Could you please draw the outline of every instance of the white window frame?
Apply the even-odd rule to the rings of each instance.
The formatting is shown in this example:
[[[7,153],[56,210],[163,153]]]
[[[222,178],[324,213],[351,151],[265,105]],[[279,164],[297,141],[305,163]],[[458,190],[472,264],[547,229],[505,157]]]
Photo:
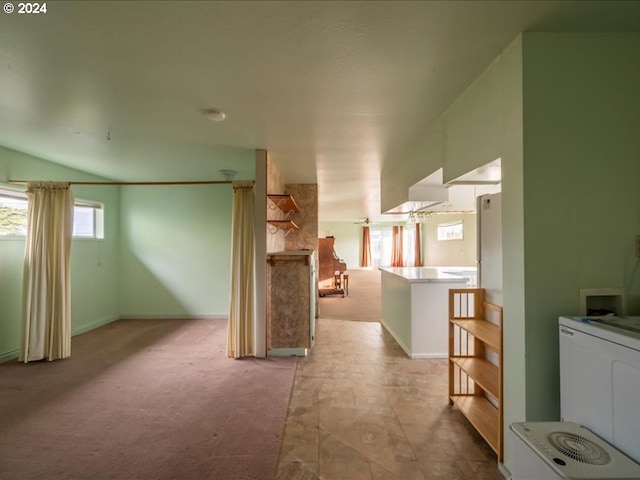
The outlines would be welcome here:
[[[93,209],[93,231],[91,235],[80,235],[76,234],[74,225],[74,230],[73,239],[82,239],[99,240],[104,239],[104,208],[103,204],[79,199],[75,199],[74,204],[74,216],[76,207]],[[21,201],[28,202],[28,198],[24,190],[4,186],[0,184],[0,198],[9,198]],[[26,237],[26,231],[25,233],[9,234],[0,234],[0,239],[20,239]]]
[[[440,241],[464,240],[464,224],[462,220],[457,220],[459,221],[445,223],[441,223],[437,225],[437,240]]]

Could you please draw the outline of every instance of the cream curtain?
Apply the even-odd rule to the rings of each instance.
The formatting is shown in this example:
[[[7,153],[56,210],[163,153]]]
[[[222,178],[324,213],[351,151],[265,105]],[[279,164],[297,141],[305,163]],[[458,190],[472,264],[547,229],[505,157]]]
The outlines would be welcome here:
[[[71,243],[73,226],[74,198],[68,183],[38,182],[30,182],[27,189],[28,203],[28,222],[24,264],[23,293],[23,325],[20,361],[27,362],[45,359],[49,361],[69,357],[71,352],[70,261]]]
[[[231,270],[231,290],[230,309],[228,325],[227,352],[228,357],[238,358],[255,355],[254,345],[255,297],[255,240],[254,221],[255,201],[253,189],[253,182],[233,182],[232,247]]]

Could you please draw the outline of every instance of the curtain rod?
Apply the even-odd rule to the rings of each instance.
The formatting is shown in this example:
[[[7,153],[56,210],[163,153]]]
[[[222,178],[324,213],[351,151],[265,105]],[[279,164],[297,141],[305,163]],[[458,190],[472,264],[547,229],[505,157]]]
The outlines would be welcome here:
[[[171,181],[149,182],[102,182],[80,181],[76,181],[60,182],[63,183],[67,183],[70,185],[103,185],[108,186],[129,185],[133,186],[154,185],[189,185],[212,184],[231,184],[234,182],[224,180],[226,181]],[[13,184],[26,184],[34,180],[9,180],[8,183]]]

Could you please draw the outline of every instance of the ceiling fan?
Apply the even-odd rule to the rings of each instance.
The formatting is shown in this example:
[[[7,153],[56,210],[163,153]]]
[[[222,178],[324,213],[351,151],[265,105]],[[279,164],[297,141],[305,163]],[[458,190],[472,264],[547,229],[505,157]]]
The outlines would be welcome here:
[[[364,219],[363,220],[358,222],[354,222],[354,224],[362,224],[369,225],[371,223],[369,218],[368,217]]]

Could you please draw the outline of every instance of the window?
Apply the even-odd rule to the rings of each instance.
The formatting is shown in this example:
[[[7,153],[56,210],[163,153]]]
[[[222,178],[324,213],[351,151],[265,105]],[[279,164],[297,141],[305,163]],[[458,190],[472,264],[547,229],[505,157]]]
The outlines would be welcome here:
[[[73,236],[84,238],[96,238],[100,239],[104,238],[103,223],[103,210],[102,205],[93,203],[76,200],[74,207],[74,215]]]
[[[382,266],[389,266],[391,259],[392,231],[392,226],[380,226],[370,227],[370,242],[372,266],[376,268]]]
[[[22,236],[26,235],[27,225],[27,198],[25,194],[20,192],[4,191],[0,191],[0,235],[5,236]]]
[[[27,220],[28,200],[26,194],[22,191],[6,189],[0,189],[0,237],[25,236],[27,231]],[[103,208],[101,204],[94,203],[76,200],[74,207],[74,215],[73,236],[79,238],[104,238],[103,225]]]
[[[393,232],[393,224],[386,225],[378,225],[370,227],[370,242],[372,266],[376,268],[381,267],[390,266],[392,254]],[[415,258],[415,249],[414,245],[415,239],[415,224],[407,223],[403,225],[403,261],[404,265],[413,265]]]
[[[462,240],[463,238],[463,221],[457,221],[455,222],[438,224],[437,229],[437,241]]]

